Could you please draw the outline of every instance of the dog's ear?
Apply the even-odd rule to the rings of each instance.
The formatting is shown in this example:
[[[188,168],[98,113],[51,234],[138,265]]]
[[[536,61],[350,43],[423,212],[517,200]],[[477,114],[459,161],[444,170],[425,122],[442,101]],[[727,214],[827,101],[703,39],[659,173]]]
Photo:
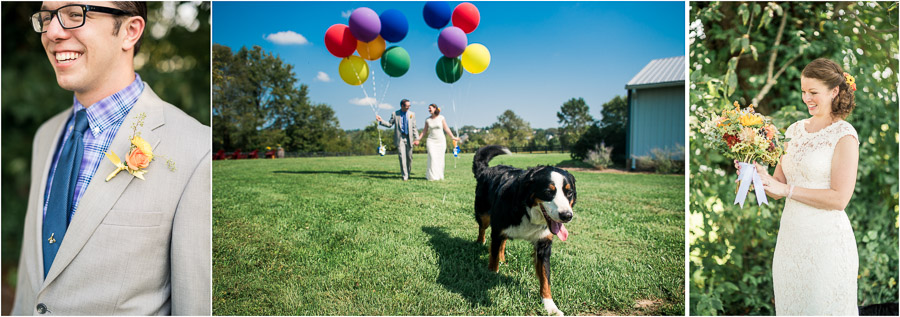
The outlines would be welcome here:
[[[571,195],[571,204],[573,208],[577,199],[576,182],[574,176],[570,173],[566,172],[565,175],[566,179],[568,183],[571,187],[570,191]]]
[[[536,180],[535,175],[539,168],[532,168],[527,170],[521,177],[517,183],[519,188],[516,188],[516,199],[519,203],[529,207],[534,204],[534,188]]]

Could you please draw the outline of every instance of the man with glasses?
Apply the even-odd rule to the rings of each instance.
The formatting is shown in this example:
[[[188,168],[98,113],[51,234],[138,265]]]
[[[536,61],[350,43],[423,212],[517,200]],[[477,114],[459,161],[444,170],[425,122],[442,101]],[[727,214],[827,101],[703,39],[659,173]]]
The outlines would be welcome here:
[[[134,57],[139,49],[147,15],[146,2],[93,2],[89,4],[46,2],[30,17],[34,32],[40,33],[42,44],[61,88],[75,92],[71,107],[43,124],[36,133],[33,145],[31,181],[13,314],[108,315],[211,315],[211,309],[210,130],[174,106],[160,99],[133,69]],[[123,172],[112,176],[117,168],[107,154],[114,152],[124,155],[129,166],[143,155],[151,158],[140,163],[145,174]]]

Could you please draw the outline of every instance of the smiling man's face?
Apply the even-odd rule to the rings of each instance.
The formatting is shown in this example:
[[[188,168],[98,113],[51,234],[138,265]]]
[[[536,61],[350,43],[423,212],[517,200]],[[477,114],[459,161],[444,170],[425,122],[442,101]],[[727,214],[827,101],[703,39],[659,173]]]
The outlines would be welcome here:
[[[57,16],[53,16],[45,33],[41,34],[41,41],[50,62],[55,72],[59,86],[67,90],[83,93],[100,89],[109,79],[108,74],[113,72],[116,67],[122,63],[123,51],[124,31],[114,35],[115,16],[110,14],[95,12],[87,12],[83,26],[72,29],[64,29],[60,24]],[[73,2],[43,2],[41,10],[55,10]],[[118,8],[113,2],[91,2],[91,4],[113,8]]]

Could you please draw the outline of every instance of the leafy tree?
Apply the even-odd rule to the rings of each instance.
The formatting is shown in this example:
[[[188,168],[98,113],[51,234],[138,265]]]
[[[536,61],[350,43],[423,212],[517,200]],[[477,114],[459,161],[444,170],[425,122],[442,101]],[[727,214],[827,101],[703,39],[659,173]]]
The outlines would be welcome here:
[[[600,112],[602,117],[599,123],[600,134],[603,141],[607,146],[614,147],[611,156],[615,162],[624,162],[626,158],[626,141],[628,112],[628,107],[626,99],[618,95],[608,102],[603,104]]]
[[[280,58],[264,51],[258,45],[248,50],[245,46],[233,53],[230,47],[214,44],[213,49],[214,80],[213,85],[214,147],[233,149],[255,149],[282,143],[288,151],[311,152],[345,152],[349,147],[350,141],[340,126],[333,110],[326,104],[310,104],[308,86],[297,82],[292,65],[284,63]]]
[[[498,117],[498,121],[492,125],[489,135],[491,136],[488,140],[494,141],[487,144],[499,144],[514,147],[521,147],[527,145],[532,135],[532,130],[529,123],[520,118],[511,110],[507,110]]]
[[[586,104],[583,98],[572,98],[564,103],[561,107],[561,111],[556,113],[560,124],[560,141],[563,146],[569,146],[575,143],[593,122],[594,118],[589,113],[589,108]]]
[[[615,162],[624,164],[626,157],[626,151],[627,103],[625,99],[617,95],[610,101],[602,105],[601,112],[602,119],[598,122],[593,122],[579,138],[571,148],[571,157],[575,160],[582,160],[587,157],[588,152],[603,144],[607,147],[612,147],[611,159]]]
[[[530,146],[538,148],[539,147],[548,147],[558,145],[558,138],[556,137],[558,134],[558,128],[551,128],[549,129],[535,129],[533,136],[529,145]]]
[[[393,141],[391,134],[377,131],[377,122],[373,122],[373,124],[367,126],[361,130],[351,130],[346,132],[350,144],[349,151],[353,153],[370,154],[376,154],[377,152],[378,139],[380,134],[381,140],[381,144],[385,146],[386,151],[396,151],[396,147]]]
[[[727,200],[734,196],[733,162],[706,147],[699,132],[699,123],[707,115],[731,107],[732,102],[757,105],[757,111],[772,117],[782,131],[792,122],[808,117],[800,95],[800,72],[806,64],[819,57],[830,58],[855,77],[858,89],[855,93],[857,107],[847,119],[856,129],[860,138],[859,166],[854,194],[846,210],[855,233],[859,256],[858,305],[896,302],[898,297],[898,105],[897,101],[898,37],[897,2],[708,2],[692,2],[690,10],[690,103],[691,121],[690,147],[691,273],[690,307],[692,315],[774,315],[771,263],[783,200],[773,201],[768,205],[736,208]]]

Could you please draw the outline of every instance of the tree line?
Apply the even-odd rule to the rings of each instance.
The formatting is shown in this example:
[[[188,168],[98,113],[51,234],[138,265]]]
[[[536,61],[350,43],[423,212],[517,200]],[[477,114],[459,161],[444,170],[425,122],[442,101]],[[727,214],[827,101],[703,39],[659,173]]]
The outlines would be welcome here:
[[[281,145],[287,152],[315,152],[375,154],[379,140],[390,151],[396,150],[390,133],[379,132],[375,122],[362,129],[343,130],[330,105],[312,102],[309,98],[309,87],[297,80],[292,66],[258,46],[243,47],[235,52],[228,46],[213,44],[213,151],[225,149],[226,151],[260,149]],[[457,131],[462,140],[461,147],[469,151],[488,144],[500,144],[511,147],[557,147],[573,149],[572,158],[581,160],[586,152],[602,143],[614,148],[613,156],[618,153],[624,163],[626,104],[623,98],[617,96],[602,106],[601,120],[595,120],[583,98],[572,98],[564,103],[557,114],[560,124],[559,128],[533,129],[529,123],[510,110],[504,111],[492,125],[486,127],[464,126]]]

